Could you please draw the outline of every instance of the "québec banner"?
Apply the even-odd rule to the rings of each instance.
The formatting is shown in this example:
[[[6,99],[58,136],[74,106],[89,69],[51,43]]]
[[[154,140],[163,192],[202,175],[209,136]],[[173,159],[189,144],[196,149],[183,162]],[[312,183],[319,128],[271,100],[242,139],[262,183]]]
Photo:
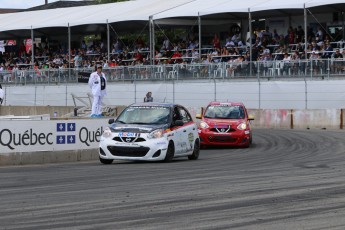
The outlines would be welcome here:
[[[99,142],[104,129],[107,125],[108,119],[87,119],[83,120],[58,120],[36,121],[0,121],[0,154],[20,152],[54,151],[89,149],[94,149],[98,148]]]

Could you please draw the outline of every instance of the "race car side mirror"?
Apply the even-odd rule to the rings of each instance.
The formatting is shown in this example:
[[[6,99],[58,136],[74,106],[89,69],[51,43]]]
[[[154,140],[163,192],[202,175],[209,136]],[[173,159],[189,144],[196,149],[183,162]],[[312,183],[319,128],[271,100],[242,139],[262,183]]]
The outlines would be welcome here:
[[[199,119],[203,118],[202,117],[202,114],[196,114],[196,118]]]
[[[113,124],[115,120],[113,118],[108,120],[108,124]]]

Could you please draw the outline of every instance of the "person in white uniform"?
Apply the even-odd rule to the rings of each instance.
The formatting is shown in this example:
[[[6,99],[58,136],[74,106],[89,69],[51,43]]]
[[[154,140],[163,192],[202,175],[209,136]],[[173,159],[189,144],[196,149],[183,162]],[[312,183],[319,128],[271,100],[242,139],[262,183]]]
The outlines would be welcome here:
[[[92,110],[91,117],[102,117],[103,115],[101,114],[103,97],[106,96],[106,89],[107,81],[105,75],[102,71],[102,65],[96,65],[96,71],[92,73],[91,74],[88,83],[92,91],[93,97]]]

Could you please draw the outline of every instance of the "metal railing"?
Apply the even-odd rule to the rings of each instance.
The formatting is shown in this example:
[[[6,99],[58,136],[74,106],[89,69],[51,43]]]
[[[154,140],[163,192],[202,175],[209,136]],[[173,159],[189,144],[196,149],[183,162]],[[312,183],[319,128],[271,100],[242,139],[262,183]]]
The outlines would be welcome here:
[[[277,79],[312,79],[319,76],[323,79],[328,79],[345,75],[345,59],[318,59],[316,60],[280,61],[230,62],[208,63],[176,64],[150,65],[119,66],[111,68],[104,68],[103,70],[109,82],[124,81],[161,81],[195,79],[241,79],[252,78],[260,80],[264,78]],[[93,70],[93,68],[77,68],[72,69],[49,69],[4,71],[0,72],[0,83],[18,85],[37,84],[54,84],[77,83],[81,75],[88,76]]]

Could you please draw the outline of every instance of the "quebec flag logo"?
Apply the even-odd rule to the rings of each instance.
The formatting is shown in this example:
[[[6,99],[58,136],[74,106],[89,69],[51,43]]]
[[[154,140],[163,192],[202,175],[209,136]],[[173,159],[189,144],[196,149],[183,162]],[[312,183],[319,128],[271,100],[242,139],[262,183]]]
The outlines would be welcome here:
[[[64,135],[57,135],[57,141],[56,139],[57,143],[58,144],[65,144],[66,142],[66,136]]]
[[[67,123],[67,131],[69,132],[76,131],[76,124],[74,123]]]
[[[57,123],[57,132],[65,132],[66,130],[66,124],[64,123]]]
[[[57,123],[56,126],[56,130],[59,135],[56,136],[56,143],[59,144],[75,144],[76,142],[76,135],[71,133],[76,131],[76,123]]]
[[[75,144],[76,142],[76,136],[74,135],[67,135],[67,144]]]

